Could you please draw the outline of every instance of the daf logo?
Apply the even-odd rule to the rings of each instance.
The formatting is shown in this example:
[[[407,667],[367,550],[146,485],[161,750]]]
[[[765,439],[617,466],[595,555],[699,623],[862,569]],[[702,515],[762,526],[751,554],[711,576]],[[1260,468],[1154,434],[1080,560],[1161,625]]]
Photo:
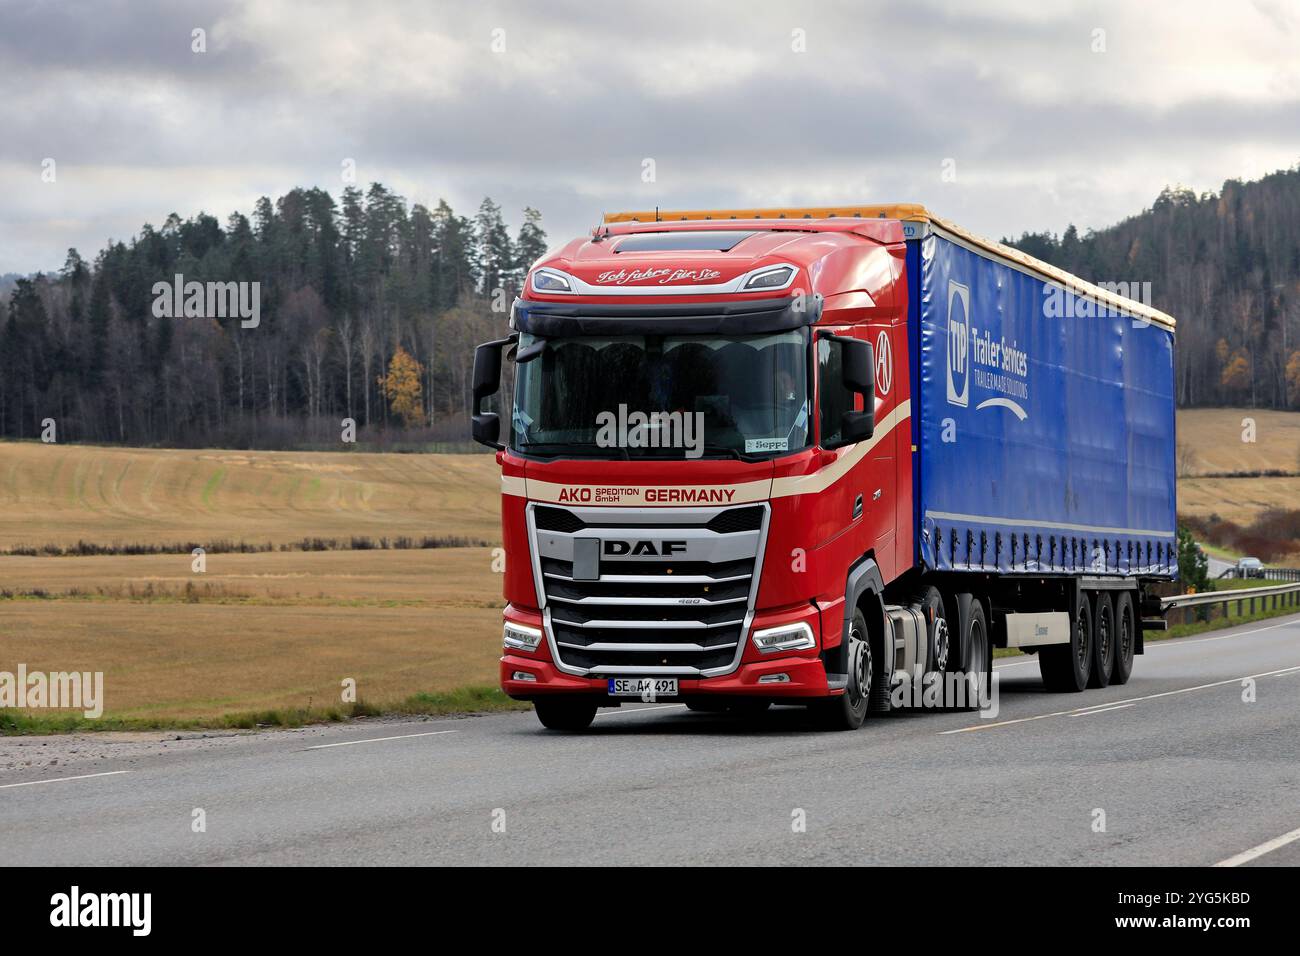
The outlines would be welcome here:
[[[948,293],[947,336],[947,399],[950,404],[961,407],[967,407],[969,402],[969,334],[968,330],[969,292],[968,287],[950,279]]]
[[[657,542],[646,540],[634,542],[612,539],[603,539],[603,553],[608,556],[618,557],[659,556],[669,556],[679,553],[685,553],[687,549],[687,542],[683,540],[668,540]]]

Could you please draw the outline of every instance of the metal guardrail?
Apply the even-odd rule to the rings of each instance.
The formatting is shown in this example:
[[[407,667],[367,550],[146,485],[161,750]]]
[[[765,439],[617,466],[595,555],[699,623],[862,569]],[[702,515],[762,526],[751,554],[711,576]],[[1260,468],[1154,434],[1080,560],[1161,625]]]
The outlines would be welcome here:
[[[1258,578],[1268,580],[1291,581],[1300,582],[1300,568],[1266,568],[1256,569],[1249,574],[1245,574],[1235,567],[1230,567],[1218,575],[1217,579],[1231,579]]]
[[[1229,604],[1236,601],[1238,616],[1255,613],[1259,610],[1274,610],[1287,607],[1300,607],[1300,582],[1259,587],[1178,595],[1161,598],[1161,613],[1174,609],[1198,607],[1209,605],[1224,605],[1225,615]]]

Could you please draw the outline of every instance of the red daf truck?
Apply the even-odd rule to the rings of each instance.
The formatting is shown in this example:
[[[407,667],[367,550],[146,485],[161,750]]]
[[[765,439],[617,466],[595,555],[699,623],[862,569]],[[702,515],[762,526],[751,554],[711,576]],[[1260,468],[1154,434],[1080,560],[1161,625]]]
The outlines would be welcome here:
[[[1045,685],[1064,692],[1127,681],[1145,627],[1162,626],[1149,585],[1176,576],[1172,318],[967,231],[912,205],[619,214],[533,265],[513,307],[508,336],[477,348],[472,433],[498,452],[506,565],[502,688],[513,698],[531,701],[546,728],[576,730],[588,727],[598,707],[645,699],[680,701],[697,710],[756,710],[774,703],[807,705],[827,727],[857,728],[868,713],[898,706],[897,690],[913,676],[952,675],[987,688],[995,646],[1037,653]],[[498,399],[503,359],[514,364],[514,395]]]

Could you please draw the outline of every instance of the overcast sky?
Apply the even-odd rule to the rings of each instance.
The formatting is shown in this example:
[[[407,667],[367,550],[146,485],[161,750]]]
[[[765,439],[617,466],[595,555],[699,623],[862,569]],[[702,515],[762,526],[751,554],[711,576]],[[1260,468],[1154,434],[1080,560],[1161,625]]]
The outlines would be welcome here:
[[[1300,162],[1300,3],[1289,0],[1146,2],[749,2],[334,3],[96,0],[56,3],[0,0],[0,273],[56,269],[71,245],[90,258],[109,238],[125,240],[171,213],[226,215],[300,184],[342,190],[342,162],[353,158],[361,185],[378,179],[412,200],[433,204],[440,196],[469,216],[485,194],[501,203],[513,227],[524,204],[538,207],[553,243],[587,232],[604,210],[913,200],[988,236],[1104,226],[1147,207],[1165,183],[1216,191],[1227,177],[1252,178]],[[192,52],[194,29],[206,30],[206,53]],[[41,180],[46,159],[54,159],[54,182]],[[654,160],[654,182],[643,182],[644,160]]]

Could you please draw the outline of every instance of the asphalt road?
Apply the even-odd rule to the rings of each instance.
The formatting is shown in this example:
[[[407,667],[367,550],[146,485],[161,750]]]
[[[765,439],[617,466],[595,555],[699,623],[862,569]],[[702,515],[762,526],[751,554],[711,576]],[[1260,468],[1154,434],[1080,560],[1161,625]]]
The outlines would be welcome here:
[[[1225,572],[1236,567],[1236,562],[1223,560],[1207,554],[1207,566],[1208,574],[1211,579],[1216,579]]]
[[[973,714],[912,712],[872,718],[858,733],[817,733],[799,708],[777,708],[758,720],[692,714],[680,706],[639,704],[604,712],[585,736],[545,733],[528,712],[449,720],[395,721],[192,740],[142,734],[123,742],[0,740],[0,817],[0,854],[6,864],[318,864],[835,863],[1131,865],[1300,864],[1300,615],[1148,647],[1128,685],[1068,696],[1045,693],[1033,659],[999,661],[1000,714],[992,721]],[[1244,702],[1242,680],[1254,676],[1255,702]],[[194,832],[195,809],[202,809],[206,832]]]

